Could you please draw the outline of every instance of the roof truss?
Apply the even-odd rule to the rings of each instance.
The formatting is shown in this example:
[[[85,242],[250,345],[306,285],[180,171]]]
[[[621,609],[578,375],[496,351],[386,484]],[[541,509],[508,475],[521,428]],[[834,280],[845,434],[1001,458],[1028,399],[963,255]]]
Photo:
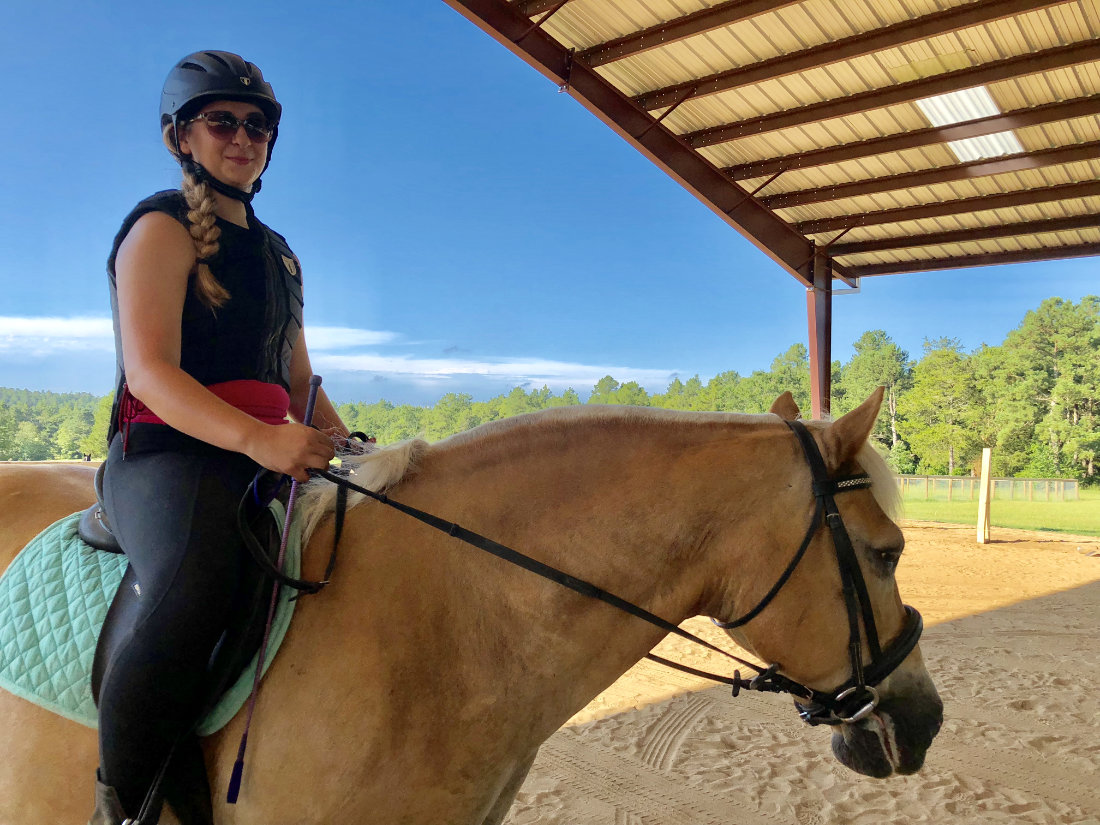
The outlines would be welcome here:
[[[907,20],[881,29],[860,33],[850,37],[656,90],[639,97],[638,102],[649,110],[669,105],[687,95],[688,100],[815,68],[1001,19],[1005,17],[1063,3],[1067,0],[977,0],[965,5],[936,12],[914,20]],[[639,34],[586,50],[579,55],[584,59],[591,55],[598,60],[597,65],[682,38],[698,32],[679,34],[675,26],[663,24]]]
[[[659,20],[673,5],[655,0],[444,0],[571,95],[804,284],[821,289],[822,271],[851,283],[860,276],[1095,254],[1100,192],[1100,44],[1091,0],[944,0],[936,11],[906,21],[884,14],[875,0],[676,0],[677,16]],[[903,82],[845,88],[868,56],[903,47],[906,55],[938,54],[946,48],[963,48],[973,64]],[[913,101],[988,84],[1008,112],[976,115],[950,125],[930,125]],[[1026,152],[942,165],[943,154],[907,150],[1030,127]],[[783,77],[786,96],[773,112],[753,85]],[[866,199],[894,191],[901,207],[868,210]],[[1066,202],[1039,219],[1024,221],[1037,205]],[[759,61],[733,47],[759,45]],[[635,30],[624,30],[624,21],[647,20]],[[901,263],[876,260],[890,255],[909,259]],[[841,164],[872,158],[860,167]],[[792,170],[806,170],[801,176],[781,176]]]

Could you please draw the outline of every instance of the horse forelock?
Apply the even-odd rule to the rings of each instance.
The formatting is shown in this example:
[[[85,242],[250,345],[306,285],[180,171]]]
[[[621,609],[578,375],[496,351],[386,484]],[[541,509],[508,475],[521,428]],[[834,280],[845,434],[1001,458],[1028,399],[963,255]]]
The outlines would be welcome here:
[[[856,455],[856,462],[871,479],[871,492],[876,503],[890,519],[895,521],[902,515],[903,505],[900,489],[895,472],[890,468],[881,452],[868,440],[860,448]],[[834,419],[827,417],[822,421],[810,423],[810,428],[815,429],[827,426]]]
[[[857,456],[858,463],[871,478],[872,483],[871,490],[877,504],[890,519],[896,521],[902,511],[902,501],[900,489],[895,474],[879,451],[868,441],[861,448]]]

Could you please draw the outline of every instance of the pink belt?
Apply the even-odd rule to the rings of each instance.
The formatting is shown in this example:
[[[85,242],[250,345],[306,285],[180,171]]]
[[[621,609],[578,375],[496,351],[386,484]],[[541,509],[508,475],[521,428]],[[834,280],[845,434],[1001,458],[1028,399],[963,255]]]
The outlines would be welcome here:
[[[207,385],[206,389],[219,398],[236,408],[267,424],[278,425],[287,423],[286,417],[289,407],[289,395],[281,385],[253,380],[241,379]],[[163,420],[154,413],[142,402],[130,393],[128,386],[124,384],[122,401],[119,408],[119,429],[126,432],[129,424],[136,423],[166,424]]]

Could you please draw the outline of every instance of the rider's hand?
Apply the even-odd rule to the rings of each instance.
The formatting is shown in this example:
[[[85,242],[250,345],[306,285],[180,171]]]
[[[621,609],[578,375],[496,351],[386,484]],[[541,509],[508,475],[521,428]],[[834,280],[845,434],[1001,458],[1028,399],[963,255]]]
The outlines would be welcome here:
[[[251,442],[247,454],[263,467],[276,472],[289,475],[299,482],[309,481],[308,469],[327,469],[329,462],[335,455],[334,446],[329,436],[311,427],[296,423],[289,423],[280,425],[263,425]]]

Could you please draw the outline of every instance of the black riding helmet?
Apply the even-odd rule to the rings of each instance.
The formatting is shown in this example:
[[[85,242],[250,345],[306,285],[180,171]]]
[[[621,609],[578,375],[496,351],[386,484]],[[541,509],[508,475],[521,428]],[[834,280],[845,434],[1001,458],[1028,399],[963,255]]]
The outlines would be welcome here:
[[[206,103],[219,99],[249,102],[259,107],[274,127],[267,149],[268,154],[264,172],[270,163],[271,156],[277,137],[282,108],[275,96],[271,85],[265,81],[259,68],[235,54],[222,51],[201,51],[189,55],[178,62],[170,72],[164,84],[161,99],[161,130],[170,123],[173,128],[173,139],[176,156],[184,163],[179,147],[179,128]],[[259,189],[258,181],[255,190]]]

